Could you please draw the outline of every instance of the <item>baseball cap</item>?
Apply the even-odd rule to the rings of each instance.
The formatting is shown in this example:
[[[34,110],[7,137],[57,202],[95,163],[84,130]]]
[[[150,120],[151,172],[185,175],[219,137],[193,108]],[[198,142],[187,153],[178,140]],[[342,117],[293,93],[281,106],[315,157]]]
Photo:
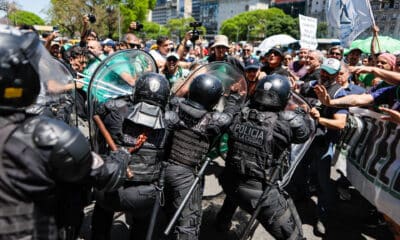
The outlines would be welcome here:
[[[261,65],[258,60],[258,59],[252,57],[248,59],[244,62],[245,66],[245,70],[255,69],[259,69],[261,66]]]
[[[283,53],[281,49],[279,48],[274,47],[269,50],[268,51],[265,55],[266,56],[272,53],[276,53],[282,57],[283,57]]]
[[[180,59],[179,55],[175,52],[171,52],[167,54],[166,59],[172,58],[176,58],[174,59],[179,60]]]
[[[101,42],[101,45],[105,46],[104,45],[115,47],[115,42],[111,39],[108,38],[104,40]]]
[[[322,66],[321,64],[321,69],[327,72],[328,74],[333,75],[339,72],[340,68],[341,68],[341,64],[339,60],[332,58],[328,58],[324,60]]]

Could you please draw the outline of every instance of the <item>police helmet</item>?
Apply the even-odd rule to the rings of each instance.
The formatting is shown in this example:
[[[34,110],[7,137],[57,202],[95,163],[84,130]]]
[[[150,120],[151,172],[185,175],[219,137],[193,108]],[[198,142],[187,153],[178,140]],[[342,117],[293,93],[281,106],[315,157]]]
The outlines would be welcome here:
[[[211,110],[218,102],[224,91],[221,81],[216,77],[210,74],[200,74],[194,78],[192,82],[189,87],[188,103],[194,107],[200,109]]]
[[[250,101],[251,107],[264,111],[276,111],[283,110],[286,106],[291,94],[291,88],[289,79],[285,76],[277,74],[273,74],[265,77],[259,81],[256,87],[255,93]]]
[[[34,48],[40,43],[39,39],[36,33],[24,33],[16,29],[4,25],[0,25],[0,110],[17,110],[33,104],[40,92],[40,81],[39,74],[32,62],[31,56]]]
[[[169,83],[167,79],[163,75],[156,73],[151,72],[147,72],[139,77],[135,84],[134,93],[134,103],[142,102],[146,102],[150,104],[159,106],[164,109],[167,103],[170,93]]]

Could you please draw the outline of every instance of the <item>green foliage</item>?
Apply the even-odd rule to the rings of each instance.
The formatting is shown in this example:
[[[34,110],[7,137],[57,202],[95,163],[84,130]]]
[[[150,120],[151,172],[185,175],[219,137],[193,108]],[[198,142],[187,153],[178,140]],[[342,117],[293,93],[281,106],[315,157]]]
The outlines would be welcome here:
[[[299,38],[299,31],[298,20],[293,18],[289,15],[285,14],[281,9],[275,8],[271,8],[266,10],[257,10],[245,12],[237,15],[223,22],[220,30],[221,34],[227,35],[229,39],[237,41],[246,40],[250,41],[261,40],[267,37],[277,34],[288,34],[295,38]]]
[[[9,14],[8,18],[9,18],[11,22],[15,25],[20,25],[24,24],[29,25],[44,25],[45,23],[45,21],[37,15],[31,12],[20,10],[16,10]]]
[[[154,9],[157,0],[127,0],[123,1],[119,0],[51,0],[51,6],[49,12],[53,25],[59,25],[62,32],[65,32],[72,37],[76,35],[80,35],[83,23],[82,21],[83,17],[89,13],[91,13],[95,15],[97,19],[96,23],[90,25],[90,28],[97,32],[101,38],[112,37],[117,40],[119,33],[119,23],[120,23],[121,34],[126,33],[131,22],[136,21],[144,22],[149,9]],[[144,23],[146,29],[147,23]],[[119,22],[119,16],[121,21]]]
[[[317,38],[326,38],[328,34],[328,26],[327,22],[319,22],[317,28]]]
[[[191,22],[195,22],[196,20],[192,17],[188,17],[190,18],[171,19],[167,22],[166,27],[169,31],[169,37],[175,40],[179,41],[185,37],[186,32],[193,30],[193,28],[189,26]],[[206,33],[206,28],[202,26],[197,28],[196,29],[202,34],[200,35],[205,35]]]

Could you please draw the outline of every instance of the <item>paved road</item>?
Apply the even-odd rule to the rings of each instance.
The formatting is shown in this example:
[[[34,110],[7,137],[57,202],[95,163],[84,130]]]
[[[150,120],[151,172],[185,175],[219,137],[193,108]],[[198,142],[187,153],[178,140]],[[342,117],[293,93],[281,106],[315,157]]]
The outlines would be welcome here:
[[[371,240],[375,239],[382,240],[392,240],[393,236],[386,225],[370,225],[366,222],[371,222],[368,213],[368,209],[370,209],[370,205],[356,190],[352,189],[351,192],[352,197],[350,201],[346,201],[338,200],[338,205],[334,219],[332,230],[327,237],[323,238],[319,237],[314,234],[313,227],[315,220],[315,207],[317,199],[314,197],[308,201],[304,202],[296,203],[303,225],[302,225],[305,237],[309,240],[329,239],[336,240]],[[249,215],[239,209],[235,214],[231,230],[226,233],[218,233],[215,229],[215,216],[221,206],[225,196],[217,182],[215,175],[222,170],[223,161],[219,161],[209,167],[206,179],[206,183],[203,201],[203,216],[201,230],[200,240],[237,240],[244,228],[246,223],[249,219]],[[128,229],[124,219],[124,215],[119,214],[115,221],[112,234],[113,239],[123,240],[128,239]],[[253,236],[252,240],[268,240],[274,238],[270,235],[260,226],[256,230]],[[89,226],[91,207],[87,207],[88,215],[89,215],[85,222],[83,238],[89,240]],[[372,222],[376,222],[376,218],[372,218]]]

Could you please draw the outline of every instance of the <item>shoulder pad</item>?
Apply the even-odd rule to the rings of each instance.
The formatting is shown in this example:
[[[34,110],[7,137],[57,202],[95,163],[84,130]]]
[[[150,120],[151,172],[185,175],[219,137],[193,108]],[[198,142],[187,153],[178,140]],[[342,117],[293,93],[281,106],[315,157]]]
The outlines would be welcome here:
[[[229,125],[231,123],[232,119],[233,118],[229,115],[225,113],[217,112],[213,112],[211,115],[211,119],[209,123],[209,124],[213,124],[220,127]]]
[[[283,111],[279,113],[280,118],[289,122],[290,127],[295,127],[293,128],[299,127],[305,124],[304,118],[304,114],[300,114],[293,111]]]
[[[172,111],[166,111],[165,114],[165,120],[167,124],[167,125],[172,126],[176,125],[178,124],[180,120],[178,114],[176,112]]]
[[[34,127],[33,132],[33,140],[35,144],[39,147],[46,147],[55,146],[58,142],[60,136],[66,133],[80,131],[72,128],[62,121],[50,118],[45,117],[41,117],[36,120],[31,121],[32,127]]]
[[[109,110],[112,110],[116,108],[120,108],[127,105],[128,104],[126,100],[122,99],[118,99],[114,100],[108,101],[105,103],[105,107]]]

